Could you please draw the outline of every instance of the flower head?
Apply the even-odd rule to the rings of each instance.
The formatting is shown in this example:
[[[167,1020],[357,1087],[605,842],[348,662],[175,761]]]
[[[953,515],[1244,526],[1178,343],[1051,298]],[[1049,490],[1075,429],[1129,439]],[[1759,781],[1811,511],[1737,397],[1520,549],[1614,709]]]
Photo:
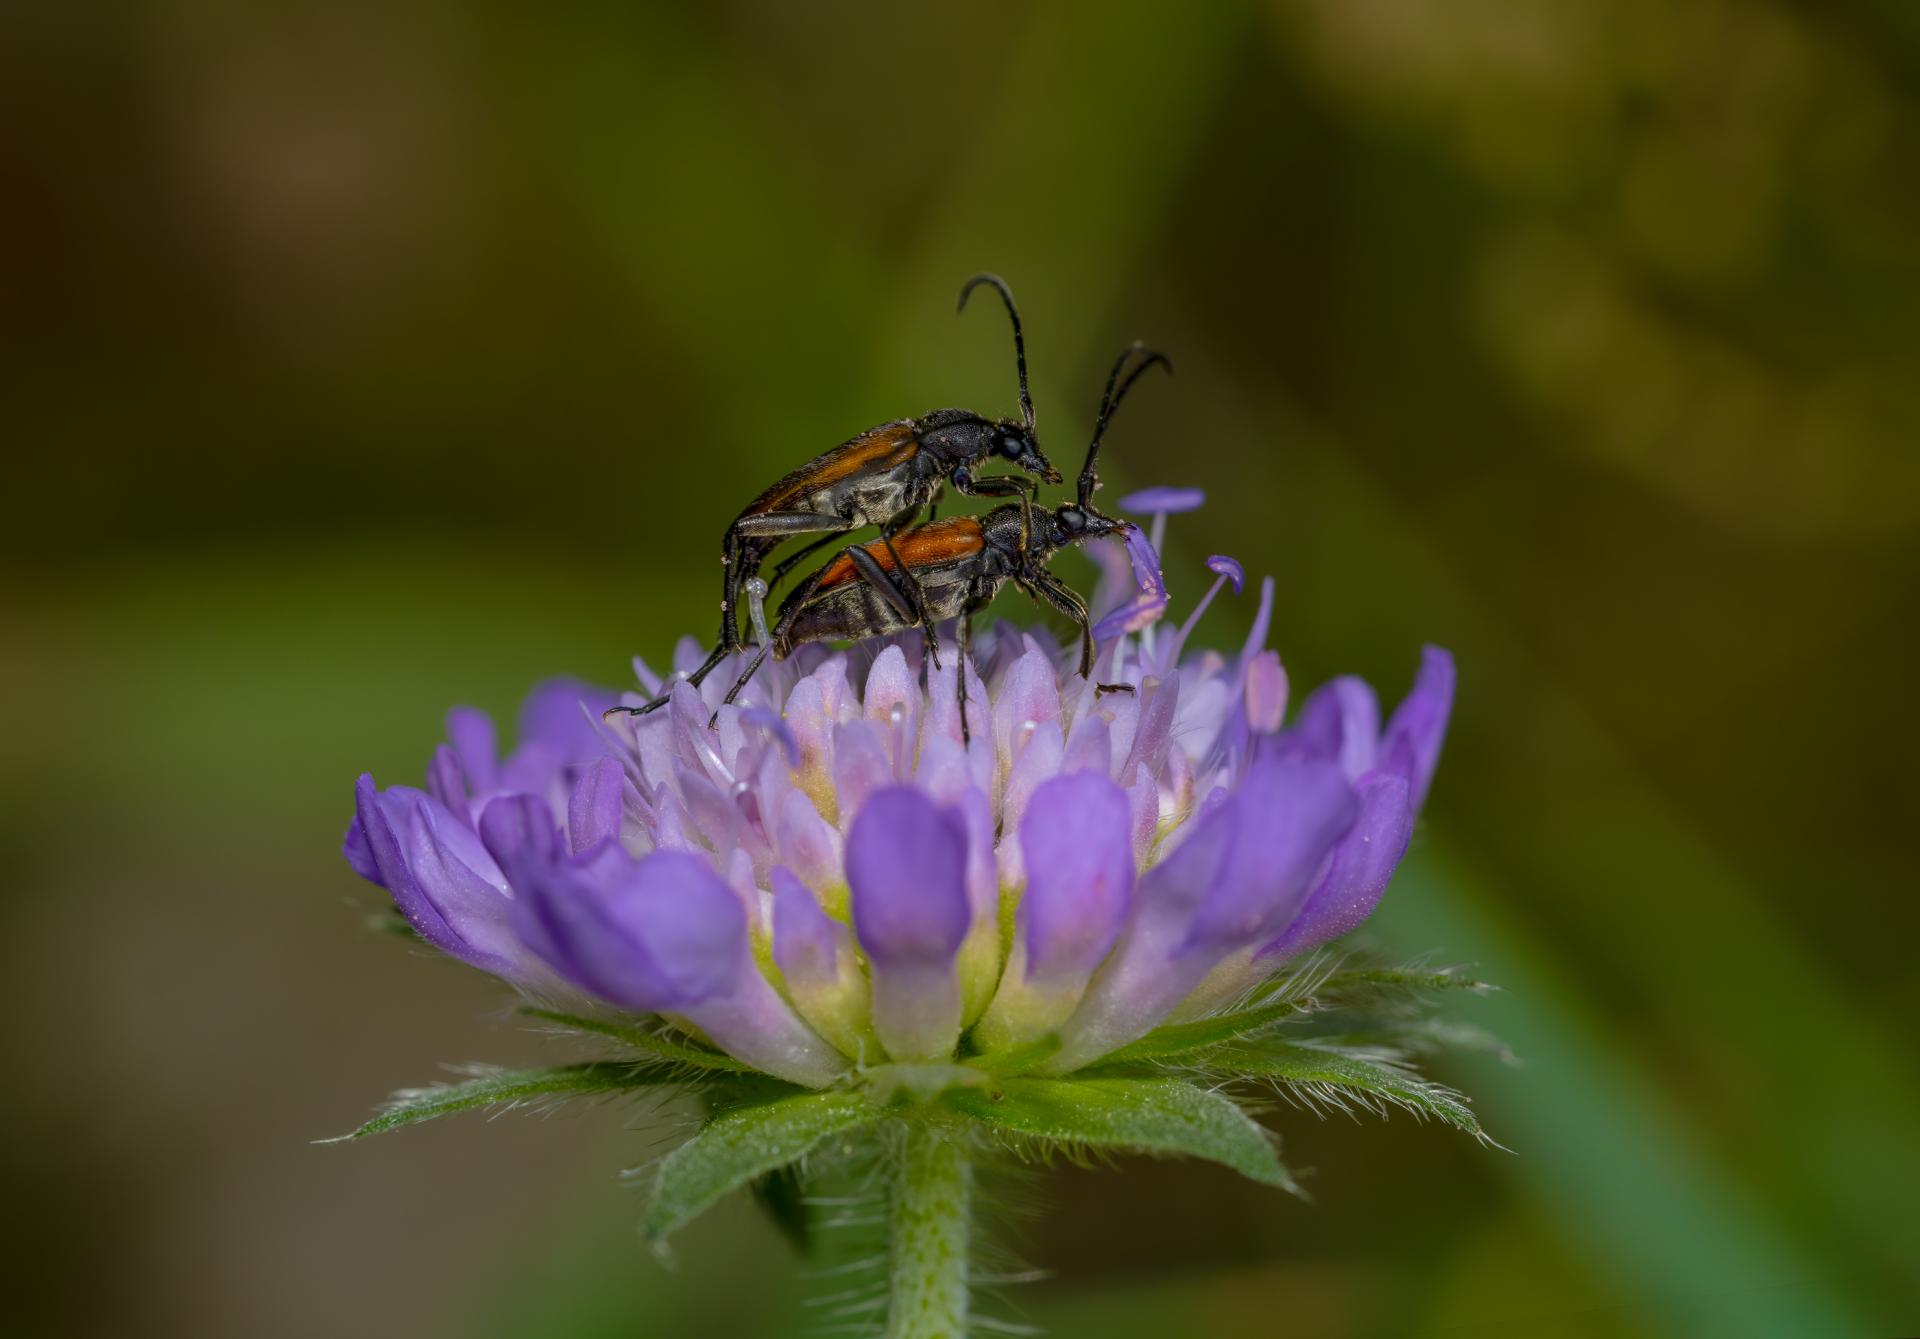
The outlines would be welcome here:
[[[1360,924],[1377,904],[1404,850],[1439,756],[1454,688],[1451,658],[1429,647],[1412,691],[1382,726],[1372,690],[1355,678],[1318,688],[1287,721],[1288,678],[1266,641],[1275,590],[1263,581],[1252,634],[1237,655],[1185,649],[1199,611],[1244,574],[1232,558],[1210,558],[1213,585],[1179,628],[1159,625],[1170,602],[1156,552],[1167,514],[1198,504],[1189,491],[1160,489],[1128,500],[1157,514],[1153,539],[1135,529],[1108,559],[1098,661],[1090,680],[1049,633],[1001,626],[982,633],[964,673],[951,649],[928,667],[917,635],[834,650],[806,645],[760,674],[733,705],[724,703],[725,666],[700,688],[675,680],[666,711],[601,721],[614,695],[569,682],[543,685],[527,704],[516,751],[502,760],[485,716],[456,710],[423,790],[360,782],[345,851],[355,870],[386,889],[423,940],[540,998],[578,992],[618,1011],[662,1015],[745,1063],[815,1088],[879,1061],[929,1062],[1049,1040],[1044,1072],[1066,1074],[1166,1023],[1227,1005],[1299,955]],[[956,699],[964,690],[976,729],[963,742]],[[690,641],[675,659],[682,672],[698,660]],[[663,684],[636,664],[648,695]]]

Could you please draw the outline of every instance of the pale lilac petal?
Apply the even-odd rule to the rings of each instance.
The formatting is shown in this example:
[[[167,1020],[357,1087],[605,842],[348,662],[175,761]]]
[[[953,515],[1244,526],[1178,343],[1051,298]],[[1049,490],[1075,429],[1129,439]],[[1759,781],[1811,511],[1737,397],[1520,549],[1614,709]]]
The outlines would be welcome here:
[[[1205,503],[1205,493],[1202,489],[1165,486],[1156,486],[1140,490],[1121,498],[1117,504],[1119,510],[1137,515],[1176,514],[1195,510]]]
[[[1038,789],[1061,772],[1064,751],[1058,719],[1040,725],[1022,748],[1008,776],[1000,812],[1000,830],[1010,835],[1021,827],[1030,799]],[[1010,887],[1025,882],[1024,865],[1020,858],[1020,847],[1003,839],[1004,879]]]
[[[707,648],[690,636],[683,635],[676,641],[671,660],[674,674],[684,677],[690,675],[706,659]]]
[[[1092,771],[1109,776],[1113,769],[1111,732],[1107,719],[1089,710],[1076,716],[1061,765],[1061,772]]]
[[[833,734],[834,783],[844,824],[861,808],[870,794],[895,782],[893,763],[876,728],[866,721],[850,721],[836,727]]]
[[[1061,713],[1056,674],[1052,661],[1036,647],[1015,660],[1001,686],[993,710],[992,722],[995,745],[1002,767],[1011,764],[1018,747],[1032,732],[1023,730],[1030,721],[1036,725],[1057,721]]]
[[[713,850],[725,853],[740,837],[741,815],[728,794],[699,771],[683,767],[675,769],[673,786],[695,833]]]
[[[1255,655],[1248,666],[1245,691],[1247,717],[1250,728],[1258,734],[1271,734],[1279,729],[1284,714],[1288,690],[1288,681],[1277,652],[1264,650]]]
[[[841,840],[838,831],[820,815],[810,798],[802,791],[795,789],[787,793],[780,810],[777,845],[780,860],[817,894],[841,882]]]
[[[765,731],[778,743],[789,768],[798,769],[802,763],[802,752],[797,738],[784,719],[772,709],[764,706],[752,706],[741,711],[741,721]]]
[[[1151,852],[1158,831],[1160,818],[1160,788],[1154,776],[1141,769],[1127,788],[1130,814],[1130,849],[1136,865],[1143,865]]]
[[[1154,685],[1144,686],[1133,695],[1141,702],[1139,722],[1131,742],[1128,761],[1120,770],[1123,777],[1136,765],[1156,775],[1162,768],[1171,745],[1172,726],[1177,716],[1182,680],[1174,674]]]
[[[1257,652],[1265,648],[1271,624],[1275,592],[1275,584],[1272,576],[1262,577],[1259,602],[1255,617],[1242,651],[1242,665],[1248,664]]]

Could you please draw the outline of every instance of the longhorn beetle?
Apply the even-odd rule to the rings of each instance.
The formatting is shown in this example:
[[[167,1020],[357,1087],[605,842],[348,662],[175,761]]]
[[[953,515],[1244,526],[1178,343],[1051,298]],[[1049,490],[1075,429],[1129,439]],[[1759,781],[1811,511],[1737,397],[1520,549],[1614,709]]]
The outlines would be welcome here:
[[[687,677],[697,687],[730,652],[747,649],[740,635],[738,614],[741,592],[773,550],[790,537],[822,535],[777,565],[768,585],[776,585],[798,563],[846,533],[872,525],[882,526],[881,548],[886,549],[948,483],[961,494],[988,497],[1022,496],[1026,506],[1037,492],[1037,484],[1022,476],[978,476],[979,468],[998,455],[1050,484],[1062,481],[1037,444],[1020,316],[1009,288],[999,276],[983,272],[968,279],[959,292],[957,311],[963,311],[972,290],[988,284],[1002,297],[1013,327],[1021,419],[988,420],[966,409],[944,409],[876,426],[788,474],[753,500],[730,524],[723,539],[723,592],[719,638],[706,660]],[[617,709],[637,716],[659,708],[667,699],[663,695],[641,707]],[[909,570],[902,580],[908,600],[918,602],[921,596]],[[913,620],[930,628],[930,619]]]
[[[1106,427],[1133,382],[1155,362],[1172,369],[1165,356],[1136,344],[1123,351],[1109,375],[1074,504],[1036,511],[1023,504],[999,506],[983,517],[954,517],[921,525],[896,537],[848,547],[794,590],[781,605],[775,627],[725,697],[732,703],[770,654],[784,660],[797,645],[824,640],[860,640],[921,626],[930,637],[933,622],[956,618],[960,668],[956,676],[963,740],[969,738],[965,678],[973,618],[1010,580],[1035,601],[1049,605],[1079,626],[1081,647],[1079,675],[1091,676],[1094,647],[1087,603],[1046,567],[1056,551],[1089,539],[1123,534],[1131,523],[1103,516],[1091,503],[1098,487],[1097,456]],[[1122,367],[1135,352],[1145,355],[1115,390]],[[1101,685],[1097,691],[1132,691],[1131,685]]]

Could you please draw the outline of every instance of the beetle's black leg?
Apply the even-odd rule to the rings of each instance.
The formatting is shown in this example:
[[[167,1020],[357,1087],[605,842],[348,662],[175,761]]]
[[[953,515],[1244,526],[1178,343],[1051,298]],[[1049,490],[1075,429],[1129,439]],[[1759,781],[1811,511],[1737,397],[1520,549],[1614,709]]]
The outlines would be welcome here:
[[[977,589],[963,606],[957,622],[958,660],[956,678],[958,705],[964,747],[970,744],[970,729],[967,710],[968,692],[966,676],[971,657],[971,627],[974,616],[991,602],[992,596],[990,592],[983,595]]]
[[[1084,679],[1090,677],[1095,656],[1089,612],[1085,601],[1070,587],[1049,572],[1040,570],[1030,574],[1031,588],[1028,593],[1037,596],[1076,623],[1081,632],[1081,660],[1078,674]],[[1134,686],[1127,684],[1096,684],[1096,695],[1117,692],[1134,693]]]
[[[957,472],[951,480],[957,492],[976,497],[1009,497],[1018,493],[1030,499],[1037,495],[1038,485],[1032,480],[1017,476],[998,476],[976,477],[966,473]]]
[[[863,546],[848,546],[842,554],[850,559],[860,577],[877,591],[902,618],[919,625],[924,619],[917,597],[917,581],[910,588],[911,575],[906,572],[889,539],[882,538],[896,565],[896,572],[889,573]]]
[[[858,527],[848,518],[830,513],[801,511],[758,513],[738,518],[731,529],[736,535],[748,538],[786,538],[809,533],[842,533]]]
[[[902,612],[922,629],[924,650],[935,670],[940,666],[934,623],[927,610],[924,589],[918,578],[901,558],[893,543],[893,528],[882,532],[882,541],[894,564],[894,580],[882,586],[881,581],[886,575],[862,549],[854,560],[864,576],[898,607],[897,596],[903,593],[911,601],[911,608]]]
[[[799,549],[776,565],[772,572],[766,579],[770,594],[793,569],[821,549],[838,541],[844,532],[833,532],[825,535]]]

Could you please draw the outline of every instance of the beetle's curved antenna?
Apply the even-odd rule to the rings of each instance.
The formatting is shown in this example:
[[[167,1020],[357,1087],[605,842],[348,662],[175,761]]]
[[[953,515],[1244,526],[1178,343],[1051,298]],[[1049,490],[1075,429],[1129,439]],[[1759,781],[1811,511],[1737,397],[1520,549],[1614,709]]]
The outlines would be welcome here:
[[[955,313],[963,312],[971,291],[982,283],[991,285],[1000,295],[1009,313],[1013,330],[1019,386],[1019,399],[1025,427],[1031,434],[1035,425],[1035,413],[1028,387],[1028,378],[1022,325],[1015,301],[1007,284],[997,275],[983,271],[968,279],[960,290]]]
[[[1095,430],[1079,480],[1079,504],[1084,508],[1091,504],[1092,495],[1100,486],[1097,470],[1097,458],[1104,434],[1120,404],[1136,380],[1155,363],[1164,366],[1170,376],[1174,372],[1170,359],[1162,353],[1149,349],[1141,342],[1136,340],[1124,349],[1113,365],[1107,380],[1096,422]],[[1121,381],[1119,375],[1129,359],[1136,354],[1145,355]]]

